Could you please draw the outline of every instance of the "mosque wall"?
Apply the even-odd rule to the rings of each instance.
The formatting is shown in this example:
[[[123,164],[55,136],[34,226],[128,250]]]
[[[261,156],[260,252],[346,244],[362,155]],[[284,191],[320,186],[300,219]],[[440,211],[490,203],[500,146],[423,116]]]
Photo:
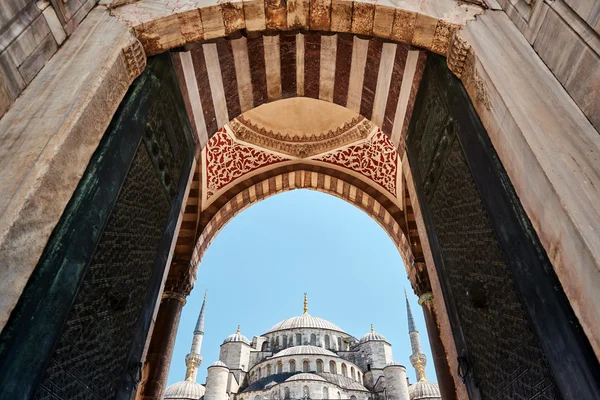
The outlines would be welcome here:
[[[393,361],[392,356],[391,345],[383,341],[367,341],[369,342],[362,343],[352,348],[352,351],[339,352],[338,354],[343,357],[350,360],[360,366],[360,367],[364,372],[372,368],[383,368],[391,362]]]
[[[261,400],[265,399],[276,400],[286,400],[286,389],[289,389],[289,399],[301,399],[305,397],[307,387],[310,399],[326,399],[339,400],[337,399],[367,400],[371,397],[371,393],[367,392],[344,389],[336,385],[326,381],[293,381],[280,383],[270,390],[246,392],[242,392],[236,396],[236,400]]]

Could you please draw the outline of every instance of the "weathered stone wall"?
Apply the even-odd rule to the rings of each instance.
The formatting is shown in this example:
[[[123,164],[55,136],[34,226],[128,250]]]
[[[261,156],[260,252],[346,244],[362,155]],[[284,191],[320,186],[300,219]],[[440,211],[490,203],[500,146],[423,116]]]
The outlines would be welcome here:
[[[600,129],[600,101],[598,101],[598,91],[600,87],[600,0],[545,0],[536,2],[528,0],[511,1],[507,0],[497,0],[502,8],[571,96],[597,130]]]
[[[0,117],[4,114],[19,95],[43,67],[46,63],[57,51],[59,47],[75,29],[92,8],[98,0],[55,0],[51,2],[47,0],[0,0]]]

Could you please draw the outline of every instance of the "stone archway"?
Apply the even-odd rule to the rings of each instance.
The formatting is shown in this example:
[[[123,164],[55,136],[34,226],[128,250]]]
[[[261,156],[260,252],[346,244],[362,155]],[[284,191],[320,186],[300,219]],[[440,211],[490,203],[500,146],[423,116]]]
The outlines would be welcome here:
[[[600,352],[595,294],[599,279],[597,272],[600,258],[597,215],[598,169],[595,158],[600,146],[597,133],[557,80],[502,12],[482,10],[476,6],[443,1],[430,5],[404,3],[399,7],[361,2],[317,1],[211,3],[202,7],[186,2],[162,3],[142,0],[136,3],[95,10],[51,63],[52,69],[44,69],[0,122],[0,131],[7,132],[15,146],[2,146],[1,169],[14,179],[2,189],[7,195],[0,221],[0,256],[8,268],[1,281],[3,293],[1,324],[5,325],[53,230],[62,214],[123,95],[133,80],[145,68],[147,56],[200,41],[227,37],[238,40],[238,31],[244,30],[251,41],[260,33],[286,32],[295,29],[373,36],[398,43],[407,43],[447,57],[447,65],[462,81],[526,212],[550,259],[573,310],[596,355]],[[199,223],[183,219],[181,232],[195,231]],[[198,187],[192,180],[187,208],[192,209]],[[175,261],[189,267],[189,257],[179,257],[176,250]],[[409,190],[414,182],[407,178]],[[131,26],[137,38],[129,32]]]

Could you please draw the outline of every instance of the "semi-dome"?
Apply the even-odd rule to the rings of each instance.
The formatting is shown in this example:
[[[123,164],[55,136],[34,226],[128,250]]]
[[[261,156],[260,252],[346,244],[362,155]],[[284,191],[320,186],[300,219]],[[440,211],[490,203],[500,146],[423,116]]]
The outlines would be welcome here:
[[[303,328],[320,329],[336,331],[343,333],[347,333],[338,326],[327,320],[317,317],[305,313],[299,316],[289,318],[276,324],[264,334],[264,335],[274,332],[284,330]]]
[[[249,339],[240,333],[240,326],[238,326],[237,332],[228,336],[227,336],[223,342],[223,344],[233,342],[242,342],[248,345],[250,345],[250,343]]]
[[[318,375],[309,373],[300,373],[295,375],[294,375],[285,380],[287,381],[286,382],[297,381],[312,380],[321,381],[325,381],[327,380]]]
[[[205,391],[205,387],[202,385],[192,381],[182,381],[174,384],[166,388],[164,398],[166,400],[174,399],[189,400],[197,400],[204,396]]]
[[[441,396],[438,385],[436,383],[427,381],[421,381],[409,386],[409,394],[410,400],[433,399],[441,399]]]
[[[278,357],[300,355],[324,355],[334,357],[339,357],[335,353],[320,347],[308,345],[303,345],[287,348],[277,353],[272,357]]]

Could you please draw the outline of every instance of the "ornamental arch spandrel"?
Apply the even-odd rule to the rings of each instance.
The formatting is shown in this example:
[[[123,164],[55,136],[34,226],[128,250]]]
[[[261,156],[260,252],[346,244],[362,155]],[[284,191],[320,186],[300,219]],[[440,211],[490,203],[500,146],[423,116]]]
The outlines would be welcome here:
[[[490,293],[511,293],[510,285],[497,289],[474,281],[462,286],[451,273],[461,264],[447,254],[452,224],[469,227],[469,222],[438,211],[450,206],[440,193],[480,195],[481,205],[469,211],[488,210],[479,218],[494,227],[500,244],[530,242],[543,261],[529,260],[520,244],[505,263],[514,274],[531,265],[556,272],[557,281],[528,282],[527,275],[513,275],[518,292],[504,298],[509,305],[520,299],[535,333],[526,345],[546,355],[549,365],[527,366],[566,399],[583,387],[590,393],[600,351],[597,301],[600,259],[598,169],[599,136],[585,116],[568,84],[558,80],[530,46],[532,32],[512,24],[504,11],[485,10],[479,5],[449,1],[432,2],[370,3],[358,1],[231,2],[201,5],[185,1],[159,2],[144,0],[130,4],[116,3],[95,8],[0,120],[0,168],[6,177],[0,186],[0,260],[3,265],[1,320],[10,340],[20,340],[17,331],[34,332],[17,324],[11,312],[30,297],[20,296],[40,260],[47,260],[47,241],[63,217],[95,151],[109,145],[103,133],[116,131],[113,115],[128,114],[117,106],[136,77],[150,64],[150,70],[135,82],[169,74],[153,56],[169,51],[173,70],[171,84],[181,87],[181,100],[170,98],[158,104],[175,104],[186,112],[197,153],[175,185],[181,166],[161,152],[160,121],[139,138],[149,151],[131,165],[156,165],[162,178],[154,183],[182,209],[170,218],[171,235],[176,238],[162,263],[171,265],[165,284],[151,286],[154,299],[162,292],[164,299],[144,308],[146,324],[136,332],[137,360],[145,354],[146,365],[128,364],[127,384],[119,389],[130,393],[138,375],[143,379],[137,395],[150,399],[163,391],[165,376],[156,365],[164,366],[165,338],[173,338],[182,304],[193,286],[197,264],[210,239],[236,211],[252,203],[252,193],[278,193],[286,182],[335,194],[342,185],[342,197],[370,213],[378,207],[386,230],[397,239],[415,291],[435,296],[422,298],[425,313],[434,311],[428,331],[440,337],[448,375],[447,387],[460,397],[478,398],[494,390],[489,380],[473,379],[487,353],[463,320],[471,305],[490,307]],[[345,107],[380,129],[372,136],[327,137],[327,161],[312,142],[299,144],[269,133],[246,116],[261,105],[303,96]],[[398,156],[395,195],[384,181],[365,180],[330,152],[366,143],[371,137],[388,141]],[[269,153],[273,164],[266,170],[247,171],[220,186],[217,179],[210,199],[205,181],[206,154],[217,140],[230,147],[244,146]],[[547,321],[530,312],[539,299],[554,301],[564,323],[545,331],[549,339],[538,333]],[[515,242],[503,233],[502,212],[511,210],[522,217],[525,235]],[[123,286],[109,289],[111,307],[118,311],[127,297]],[[489,263],[499,263],[503,253],[492,249],[485,254],[471,254],[467,260],[498,256]],[[185,126],[180,112],[170,115],[172,126]],[[482,182],[494,180],[490,192],[481,194]],[[157,105],[148,116],[170,111]],[[451,192],[457,181],[465,188],[461,193]],[[46,372],[34,365],[36,381]],[[560,289],[558,294],[540,289],[549,286]],[[152,339],[149,335],[153,314],[156,320]],[[50,337],[38,344],[54,348]],[[135,83],[125,102],[134,99]],[[448,76],[445,65],[462,81]],[[165,217],[156,209],[156,224]],[[185,149],[184,141],[170,147]],[[538,1],[535,11],[548,4]],[[437,121],[424,115],[444,116]],[[571,378],[566,370],[580,371]],[[495,204],[490,198],[505,199]]]

